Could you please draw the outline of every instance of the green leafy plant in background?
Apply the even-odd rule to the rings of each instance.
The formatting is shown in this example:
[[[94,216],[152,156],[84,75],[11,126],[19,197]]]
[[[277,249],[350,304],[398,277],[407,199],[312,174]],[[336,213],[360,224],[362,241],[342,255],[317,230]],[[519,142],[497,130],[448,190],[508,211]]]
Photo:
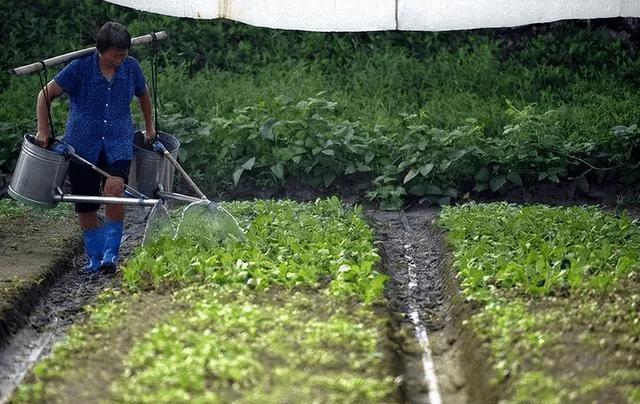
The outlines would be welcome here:
[[[41,0],[17,11],[0,7],[0,15],[14,29],[2,35],[6,68],[92,44],[95,29],[110,18],[127,24],[134,36],[165,28],[170,38],[161,44],[159,92],[161,129],[176,133],[184,144],[180,159],[208,192],[221,193],[233,186],[273,188],[296,184],[320,188],[358,181],[383,208],[399,209],[407,196],[443,204],[469,192],[505,192],[512,188],[577,178],[585,190],[591,183],[620,178],[630,184],[637,182],[638,146],[635,128],[638,122],[637,73],[640,69],[633,43],[611,33],[608,25],[573,22],[536,27],[529,30],[432,33],[305,33],[262,29],[225,21],[190,21],[155,15],[90,0],[66,0],[56,5],[59,16],[49,14],[50,2]],[[34,102],[39,84],[35,77],[2,77],[4,90],[0,94],[0,159],[3,172],[12,170],[22,135],[34,130]],[[133,51],[148,73],[151,49],[137,46]],[[54,121],[62,127],[67,106],[54,102]]]
[[[599,154],[599,159],[590,158],[593,164],[618,163],[617,170],[632,170],[633,155],[624,147],[634,147],[633,128],[616,127],[617,136],[598,147],[592,142],[577,143],[562,138],[558,112],[553,110],[542,112],[534,105],[527,105],[519,109],[507,101],[506,115],[510,118],[499,137],[487,137],[485,128],[475,119],[467,119],[464,125],[449,131],[431,126],[427,113],[403,115],[394,126],[377,125],[373,130],[356,122],[340,121],[338,117],[340,106],[320,96],[299,101],[283,97],[237,110],[233,119],[215,118],[206,123],[174,113],[166,121],[166,126],[184,139],[182,155],[191,171],[204,182],[216,188],[231,184],[256,187],[281,186],[291,181],[323,188],[329,187],[338,178],[369,178],[372,186],[367,196],[379,200],[383,209],[400,209],[407,194],[446,206],[471,188],[477,192],[502,192],[510,188],[529,186],[542,182],[559,182],[571,175],[579,177],[588,186],[585,176],[595,167],[587,161],[594,150],[608,148],[612,152]],[[208,175],[212,163],[217,169],[213,175]],[[215,156],[207,158],[211,150],[217,150]]]

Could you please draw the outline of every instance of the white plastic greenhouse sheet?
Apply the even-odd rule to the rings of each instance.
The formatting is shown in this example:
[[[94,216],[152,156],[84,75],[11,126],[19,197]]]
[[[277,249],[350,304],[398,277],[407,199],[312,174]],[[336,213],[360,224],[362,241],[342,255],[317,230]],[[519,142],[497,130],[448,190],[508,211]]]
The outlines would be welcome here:
[[[313,31],[364,31],[397,30],[435,31],[494,27],[505,27],[570,19],[584,19],[640,16],[640,0],[331,0],[138,0],[106,0],[109,2],[140,10],[178,17],[205,19],[225,18],[253,25],[274,28]]]

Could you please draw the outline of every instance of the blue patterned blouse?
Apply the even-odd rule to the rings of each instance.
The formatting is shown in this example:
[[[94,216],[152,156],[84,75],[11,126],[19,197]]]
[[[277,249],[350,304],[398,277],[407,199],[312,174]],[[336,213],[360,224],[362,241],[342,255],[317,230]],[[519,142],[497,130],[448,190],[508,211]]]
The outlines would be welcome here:
[[[135,131],[131,112],[130,104],[134,96],[140,97],[144,94],[146,87],[144,75],[137,61],[131,57],[126,57],[110,81],[105,78],[98,65],[98,53],[71,62],[53,78],[70,97],[70,112],[65,131],[65,141],[73,147],[77,154],[95,164],[103,150],[109,163],[119,160],[131,160],[133,152],[133,135]]]

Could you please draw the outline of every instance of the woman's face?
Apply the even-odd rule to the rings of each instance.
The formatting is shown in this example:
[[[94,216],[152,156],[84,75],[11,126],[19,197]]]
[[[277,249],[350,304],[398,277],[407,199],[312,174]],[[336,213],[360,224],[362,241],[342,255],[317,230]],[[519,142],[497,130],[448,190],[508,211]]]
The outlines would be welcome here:
[[[110,48],[100,53],[100,58],[103,65],[110,68],[115,69],[119,68],[125,58],[128,56],[129,50],[125,49]]]

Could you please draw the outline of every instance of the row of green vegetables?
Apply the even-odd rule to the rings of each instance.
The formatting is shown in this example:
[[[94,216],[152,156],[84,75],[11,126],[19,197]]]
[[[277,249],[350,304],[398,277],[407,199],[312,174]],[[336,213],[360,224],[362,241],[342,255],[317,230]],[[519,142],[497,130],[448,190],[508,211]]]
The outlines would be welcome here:
[[[499,398],[517,402],[563,403],[568,402],[606,402],[635,403],[640,401],[640,232],[637,221],[624,214],[616,217],[595,207],[575,207],[521,206],[502,203],[474,204],[444,208],[440,220],[448,232],[448,238],[453,250],[453,265],[459,277],[463,295],[478,308],[465,323],[479,336],[489,353],[494,374],[493,384],[500,386]]]
[[[374,234],[361,217],[362,210],[342,208],[340,199],[332,198],[307,204],[284,201],[237,202],[225,205],[246,232],[244,238],[227,232],[229,228],[214,214],[185,218],[181,225],[189,227],[175,238],[172,231],[158,232],[155,241],[138,250],[123,268],[124,290],[107,292],[91,309],[89,319],[74,328],[66,340],[54,350],[54,355],[37,366],[29,383],[23,385],[14,398],[14,402],[70,402],[94,393],[111,402],[316,402],[388,402],[397,400],[393,369],[385,344],[386,321],[373,311],[380,300],[386,278],[376,266],[379,258],[373,246]]]

